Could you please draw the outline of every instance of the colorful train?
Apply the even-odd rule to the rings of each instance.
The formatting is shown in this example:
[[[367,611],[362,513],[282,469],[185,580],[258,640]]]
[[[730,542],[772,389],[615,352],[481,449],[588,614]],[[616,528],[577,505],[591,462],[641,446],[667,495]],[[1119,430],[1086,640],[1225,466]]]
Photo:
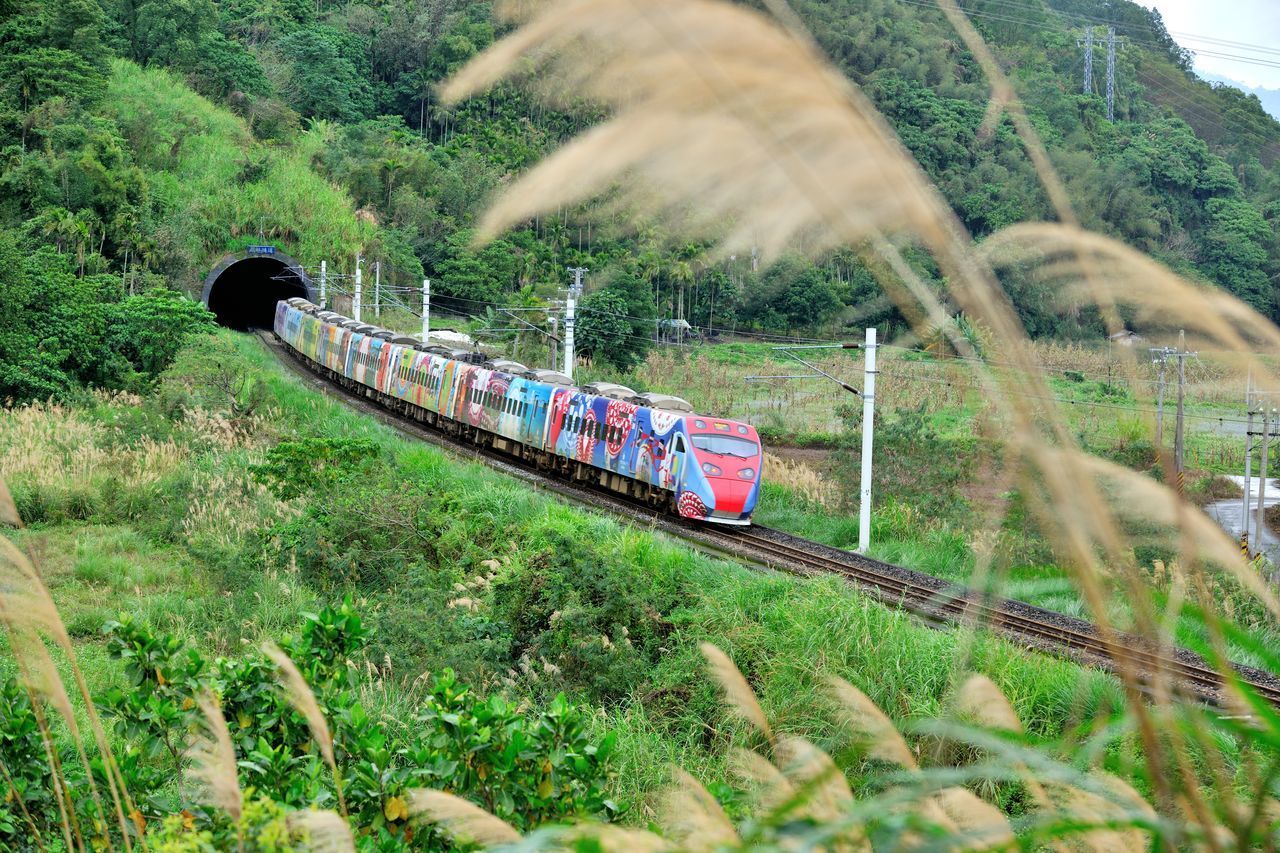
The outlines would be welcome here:
[[[492,448],[569,479],[593,483],[688,519],[731,525],[748,525],[759,496],[763,455],[757,432],[750,424],[696,414],[679,398],[638,394],[622,387],[602,384],[575,387],[563,375],[489,357],[482,353],[433,346],[329,312],[303,299],[295,298],[277,304],[274,326],[276,336],[326,377],[392,410],[472,443]]]

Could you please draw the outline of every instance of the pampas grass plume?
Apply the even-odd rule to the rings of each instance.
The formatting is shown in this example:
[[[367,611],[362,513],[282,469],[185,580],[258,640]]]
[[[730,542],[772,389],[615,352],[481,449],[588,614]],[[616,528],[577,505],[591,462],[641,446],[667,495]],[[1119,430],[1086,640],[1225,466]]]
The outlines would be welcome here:
[[[440,825],[451,835],[461,840],[485,846],[492,846],[517,842],[521,836],[512,826],[467,800],[438,790],[417,789],[409,792],[407,797],[410,814],[423,816]]]

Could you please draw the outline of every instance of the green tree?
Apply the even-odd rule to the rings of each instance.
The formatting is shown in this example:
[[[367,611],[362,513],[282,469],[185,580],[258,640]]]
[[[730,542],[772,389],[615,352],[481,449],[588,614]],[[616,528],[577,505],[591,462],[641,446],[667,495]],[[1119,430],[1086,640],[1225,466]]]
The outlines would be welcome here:
[[[460,229],[447,239],[444,260],[440,262],[436,271],[439,284],[437,292],[440,296],[457,298],[464,301],[464,309],[473,312],[481,310],[482,304],[500,304],[516,283],[517,263],[513,246],[505,240],[494,240],[479,250],[472,245],[474,232],[469,229]]]
[[[170,66],[184,70],[195,69],[200,61],[202,47],[207,44],[217,25],[217,11],[212,0],[144,0],[134,5],[130,37],[133,58],[142,63]]]
[[[283,92],[291,106],[305,117],[316,117],[345,122],[353,122],[370,116],[374,111],[373,89],[368,73],[365,48],[355,36],[324,25],[316,25],[297,29],[278,42],[279,51],[289,60],[289,79]]]
[[[1206,207],[1211,224],[1202,242],[1200,269],[1211,279],[1265,315],[1275,317],[1276,297],[1273,282],[1273,266],[1268,255],[1268,246],[1274,247],[1277,236],[1258,210],[1244,200],[1216,198],[1208,201]]]

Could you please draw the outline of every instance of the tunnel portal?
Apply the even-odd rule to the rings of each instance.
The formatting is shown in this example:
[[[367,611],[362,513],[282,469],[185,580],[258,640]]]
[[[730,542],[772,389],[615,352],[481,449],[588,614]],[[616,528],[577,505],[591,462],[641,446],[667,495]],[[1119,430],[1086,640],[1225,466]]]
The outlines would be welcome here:
[[[302,297],[314,301],[314,293],[310,279],[298,262],[271,246],[254,246],[244,251],[226,256],[215,266],[206,279],[203,291],[203,302],[221,325],[240,330],[272,327],[277,302],[283,299]]]

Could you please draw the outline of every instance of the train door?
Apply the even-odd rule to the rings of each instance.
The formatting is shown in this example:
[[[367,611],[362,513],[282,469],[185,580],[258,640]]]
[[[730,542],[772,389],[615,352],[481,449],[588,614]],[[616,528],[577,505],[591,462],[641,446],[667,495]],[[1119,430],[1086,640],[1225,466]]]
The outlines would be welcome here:
[[[669,477],[670,487],[678,492],[681,487],[686,461],[687,450],[683,434],[677,434],[672,441],[669,465]]]

